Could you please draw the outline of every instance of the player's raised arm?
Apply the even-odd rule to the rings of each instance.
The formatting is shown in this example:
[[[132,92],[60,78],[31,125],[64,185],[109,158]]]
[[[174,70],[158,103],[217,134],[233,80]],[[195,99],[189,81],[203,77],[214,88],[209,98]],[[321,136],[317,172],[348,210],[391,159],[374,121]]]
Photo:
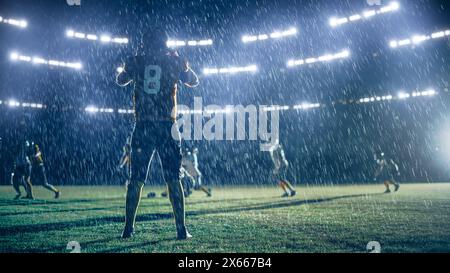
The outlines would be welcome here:
[[[193,88],[197,87],[199,84],[199,79],[197,75],[191,68],[188,61],[186,60],[185,59],[183,70],[180,76],[180,80],[186,87]]]
[[[380,164],[375,171],[374,175],[376,179],[378,176],[379,176],[383,168],[382,164],[381,166]]]
[[[116,82],[119,86],[124,87],[128,85],[133,82],[133,78],[131,77],[130,73],[128,73],[126,69],[128,67],[124,64],[121,68],[118,69],[118,73],[116,77]]]
[[[395,169],[398,175],[400,175],[399,166],[395,163],[396,162],[391,159],[391,162]]]

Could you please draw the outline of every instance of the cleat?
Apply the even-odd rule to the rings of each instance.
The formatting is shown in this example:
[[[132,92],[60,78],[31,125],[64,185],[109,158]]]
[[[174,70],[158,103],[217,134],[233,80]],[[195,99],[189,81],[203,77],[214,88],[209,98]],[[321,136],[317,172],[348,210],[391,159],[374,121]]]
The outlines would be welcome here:
[[[165,198],[166,196],[167,198],[168,194],[167,192],[163,192],[162,194],[161,192],[161,196]]]
[[[393,191],[397,192],[399,190],[400,186],[400,184],[396,184],[395,186],[395,190]]]
[[[208,197],[212,197],[212,192],[211,188],[208,188],[207,198]]]
[[[285,193],[280,197],[285,198],[286,198],[290,196],[289,193]]]
[[[291,192],[290,196],[293,197],[298,193],[296,192],[295,190]]]
[[[55,199],[59,199],[60,195],[60,191],[59,191],[55,192],[54,200]]]
[[[14,198],[13,200],[17,200],[21,198],[21,194],[17,194]]]
[[[125,228],[121,236],[121,238],[125,239],[130,238],[132,237],[134,233],[134,229],[132,228]]]
[[[150,192],[147,194],[147,198],[155,198],[156,197],[156,193],[154,192]]]
[[[391,190],[389,189],[385,189],[387,190],[383,193],[387,194],[391,193]]]
[[[192,238],[192,236],[185,228],[183,231],[179,232],[177,232],[177,240],[187,240]]]

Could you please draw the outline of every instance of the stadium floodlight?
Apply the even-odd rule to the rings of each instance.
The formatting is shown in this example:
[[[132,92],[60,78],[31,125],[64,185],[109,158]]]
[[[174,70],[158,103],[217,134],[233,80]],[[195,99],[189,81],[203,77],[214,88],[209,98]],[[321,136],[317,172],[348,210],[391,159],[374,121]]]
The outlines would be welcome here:
[[[445,31],[441,31],[439,32],[433,33],[431,36],[432,39],[436,39],[445,37],[446,36]]]
[[[386,96],[381,96],[369,97],[358,99],[359,103],[369,103],[374,102],[389,101],[393,99],[393,96],[391,95],[384,95]]]
[[[133,110],[122,109],[118,109],[118,111],[117,112],[121,114],[130,114],[134,112]]]
[[[89,40],[93,40],[94,41],[98,40],[98,39],[97,35],[92,34],[88,34],[87,36],[86,34],[86,38]]]
[[[368,10],[364,11],[360,14],[355,14],[348,17],[338,17],[340,18],[332,17],[329,21],[329,23],[331,27],[335,27],[346,24],[350,22],[360,21],[362,19],[368,19],[377,15],[392,12],[399,10],[400,6],[401,5],[397,2],[391,2],[390,4],[382,7],[376,10],[377,9]]]
[[[400,93],[399,91],[398,98],[401,99],[405,99],[410,98],[411,95],[408,93],[406,93],[402,91]]]
[[[10,54],[10,59],[13,61],[31,62],[34,64],[45,64],[50,66],[63,67],[71,68],[79,70],[83,67],[81,63],[79,62],[72,63],[70,62],[65,62],[49,59],[51,60],[47,60],[43,58],[39,57],[33,57],[22,55],[16,52],[14,52]]]
[[[424,96],[433,96],[437,94],[437,92],[433,89],[432,89],[425,91],[421,92],[421,95]]]
[[[293,109],[296,110],[305,110],[317,108],[321,107],[321,104],[319,103],[313,103],[315,104],[309,103],[301,103],[303,104],[295,105],[294,104]]]
[[[429,36],[421,35],[416,35],[412,37],[412,41],[414,44],[418,44],[423,42],[424,41],[428,40],[432,37]]]
[[[402,40],[398,42],[398,45],[401,46],[409,45],[411,44],[411,40],[409,39],[404,39],[406,40]]]
[[[38,64],[47,64],[47,61],[46,60],[39,57],[33,57],[33,63]]]
[[[28,62],[30,62],[32,60],[31,57],[27,56],[19,55],[18,59],[21,61]]]
[[[258,35],[258,40],[260,40],[260,41],[269,39],[269,36],[266,34],[260,34],[262,35]]]
[[[269,34],[248,35],[246,35],[242,36],[242,41],[243,43],[247,43],[266,40],[270,38],[273,39],[277,39],[289,36],[293,36],[297,34],[298,30],[294,27],[291,28],[283,31],[275,31]]]
[[[177,47],[192,46],[190,47],[201,46],[209,46],[213,44],[213,40],[211,39],[206,39],[202,40],[190,40],[186,41],[182,40],[168,40],[166,43],[167,47],[172,48]]]
[[[358,14],[354,14],[356,15],[353,15],[349,17],[349,21],[353,22],[356,21],[361,20],[362,18],[362,16]]]
[[[326,54],[322,56],[318,57],[313,57],[304,59],[294,60],[290,60],[286,63],[288,67],[293,67],[302,65],[307,64],[311,64],[319,62],[328,62],[333,60],[340,59],[348,58],[350,55],[350,51],[346,49],[342,51],[335,54]]]
[[[213,44],[213,40],[212,39],[209,39],[205,40],[201,40],[196,43],[200,46],[206,46],[211,45]]]
[[[16,107],[20,106],[20,103],[18,101],[14,100],[9,100],[8,102],[8,106],[12,107]]]
[[[134,110],[130,109],[129,110],[125,109],[118,109],[118,110],[117,112],[121,114],[133,114],[134,112]]]
[[[271,106],[266,106],[262,108],[262,111],[267,112],[284,111],[289,110],[290,108],[290,106],[282,106],[275,105]]]
[[[253,42],[258,40],[258,36],[250,36],[244,35],[242,38],[242,42],[244,43]]]
[[[345,17],[341,18],[331,18],[329,24],[330,22],[330,25],[334,27],[340,25],[347,23],[348,23],[349,19],[348,19]]]
[[[219,74],[234,74],[244,72],[256,72],[258,69],[259,68],[255,65],[248,65],[250,66],[241,67],[237,67],[219,68],[221,69],[215,68],[207,68],[203,69],[203,73],[204,75]]]
[[[66,63],[66,65],[64,66],[71,68],[72,68],[79,70],[83,68],[81,67],[83,67],[81,63],[77,62],[75,63]]]
[[[14,61],[17,60],[18,60],[19,56],[19,54],[15,52],[12,52],[10,55],[10,59]]]
[[[75,32],[74,35],[74,37],[80,39],[84,39],[86,38],[86,34],[85,33]]]
[[[85,111],[89,113],[95,113],[99,112],[99,108],[98,108],[94,106],[89,106],[85,108]]]
[[[115,37],[117,38],[113,38],[112,40],[114,43],[123,44],[127,44],[129,42],[127,38],[121,38]]]
[[[102,35],[100,38],[100,41],[106,43],[110,42],[112,38],[111,37],[106,35]]]
[[[99,37],[98,35],[94,34],[85,33],[81,32],[77,32],[71,29],[70,29],[66,31],[66,36],[70,38],[74,38],[83,40],[96,41],[100,39],[101,42],[106,43],[110,43],[124,44],[128,44],[129,41],[128,38],[120,37],[112,37],[108,35],[102,35]]]
[[[374,10],[370,10],[368,11],[364,11],[363,13],[363,17],[365,18],[369,18],[374,16],[378,13]]]
[[[75,33],[73,30],[67,30],[66,32],[66,36],[69,37],[74,37]]]
[[[434,39],[438,39],[443,38],[447,36],[450,36],[450,30],[443,30],[445,31],[441,31],[435,32],[429,35],[415,35],[410,38],[401,40],[394,40],[390,41],[390,47],[392,48],[396,48],[413,44],[413,45],[417,45],[429,40]]]
[[[429,90],[421,91],[416,91],[412,93],[412,96],[415,97],[432,96],[436,95],[438,93],[433,89],[427,89]]]
[[[9,18],[4,18],[0,16],[1,20],[0,19],[0,23],[3,23],[15,26],[22,28],[26,28],[28,26],[28,22],[26,20],[14,19],[13,18],[7,19]]]
[[[99,112],[104,113],[114,113],[114,109],[110,108],[101,108],[100,107]]]
[[[416,91],[409,93],[402,91],[399,92],[397,98],[399,100],[404,100],[412,97],[414,98],[426,96],[430,97],[438,94],[437,93],[434,89],[427,89],[429,90],[421,91]],[[373,102],[390,101],[394,99],[395,98],[391,95],[384,95],[386,96],[382,96],[368,97],[359,99],[359,103],[369,103]]]

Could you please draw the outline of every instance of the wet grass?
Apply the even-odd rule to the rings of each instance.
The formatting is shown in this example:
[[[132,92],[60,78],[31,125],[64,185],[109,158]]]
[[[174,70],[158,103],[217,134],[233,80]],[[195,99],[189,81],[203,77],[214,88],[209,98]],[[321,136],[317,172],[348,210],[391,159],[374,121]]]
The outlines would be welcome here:
[[[382,195],[383,185],[308,187],[299,187],[296,198],[284,199],[279,197],[280,193],[277,188],[237,187],[215,188],[211,199],[196,191],[187,201],[187,222],[194,239],[184,242],[176,241],[170,202],[165,198],[143,199],[140,207],[135,237],[123,241],[119,236],[123,227],[125,189],[121,187],[63,187],[61,200],[53,200],[51,193],[36,187],[35,194],[38,199],[33,201],[21,200],[13,201],[14,191],[9,187],[0,187],[0,252],[70,252],[65,247],[70,240],[80,242],[82,252],[365,252],[368,241],[379,241],[383,252],[450,252],[450,184],[404,184],[398,194]],[[153,191],[160,193],[163,188],[145,188],[144,192]]]

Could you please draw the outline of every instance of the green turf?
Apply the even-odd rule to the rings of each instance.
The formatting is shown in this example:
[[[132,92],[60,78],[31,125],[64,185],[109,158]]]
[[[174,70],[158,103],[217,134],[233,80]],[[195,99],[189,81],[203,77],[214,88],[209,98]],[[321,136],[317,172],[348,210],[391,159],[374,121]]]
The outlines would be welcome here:
[[[404,184],[398,193],[387,195],[380,194],[383,190],[383,185],[353,186],[300,187],[298,196],[291,199],[279,198],[280,192],[277,188],[235,187],[215,189],[211,199],[198,192],[187,200],[187,224],[194,238],[185,242],[176,241],[170,203],[166,198],[143,199],[140,207],[135,237],[125,240],[119,238],[123,226],[124,212],[124,187],[62,187],[62,199],[55,201],[50,193],[38,187],[34,190],[38,200],[30,201],[23,200],[13,201],[14,191],[9,187],[0,187],[0,252],[69,252],[66,248],[68,241],[79,241],[82,252],[365,252],[368,241],[379,241],[383,252],[450,252],[450,184]],[[160,193],[163,188],[145,188],[144,192],[153,191]]]

